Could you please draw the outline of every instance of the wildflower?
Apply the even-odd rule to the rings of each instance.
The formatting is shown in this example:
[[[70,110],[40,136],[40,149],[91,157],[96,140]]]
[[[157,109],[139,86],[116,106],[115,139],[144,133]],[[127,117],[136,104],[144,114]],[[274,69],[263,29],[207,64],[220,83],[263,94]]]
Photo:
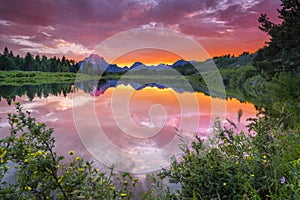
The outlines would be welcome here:
[[[226,186],[228,184],[225,182],[224,181],[223,186]]]
[[[76,159],[78,162],[80,159],[80,157],[76,156],[75,160]]]
[[[253,177],[256,175],[252,174],[249,176]]]
[[[268,161],[264,160],[262,161],[265,163]]]
[[[24,163],[28,163],[28,159],[26,159],[25,158]]]
[[[100,170],[96,168],[95,170],[98,174],[99,171]]]
[[[74,153],[74,151],[69,151],[68,153],[69,155],[73,155]]]
[[[80,167],[79,169],[78,167],[78,171],[81,171],[79,172],[83,171],[83,168]]]
[[[264,155],[263,158],[266,159],[266,155]]]
[[[282,176],[280,180],[280,182],[281,184],[285,184],[286,180],[284,176]]]
[[[135,182],[139,180],[138,179],[136,176],[134,179]]]
[[[121,193],[120,196],[122,197],[126,197],[127,194],[125,193]]]
[[[31,191],[33,189],[29,186],[27,186],[26,185],[25,190]]]

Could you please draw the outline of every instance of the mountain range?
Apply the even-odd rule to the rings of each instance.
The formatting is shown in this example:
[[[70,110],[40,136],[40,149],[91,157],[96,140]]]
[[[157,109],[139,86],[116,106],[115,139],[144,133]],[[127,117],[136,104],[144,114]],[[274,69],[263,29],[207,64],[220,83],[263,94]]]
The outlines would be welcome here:
[[[179,60],[170,65],[165,64],[151,65],[146,65],[141,62],[135,62],[130,66],[120,67],[116,64],[111,64],[107,62],[104,58],[96,54],[92,54],[87,57],[82,61],[79,62],[81,72],[86,73],[95,74],[102,74],[103,72],[114,73],[120,73],[128,71],[148,70],[157,71],[162,71],[176,68],[177,71],[186,72],[190,71],[192,67],[193,68],[191,64],[195,65],[207,62],[208,60],[203,62],[191,61]],[[230,66],[239,66],[244,65],[251,62],[256,55],[247,53],[241,55],[237,57],[231,57],[227,55],[216,57],[213,58],[214,63],[220,68]]]
[[[116,64],[110,64],[102,57],[96,54],[91,54],[90,56],[85,58],[84,60],[79,62],[80,69],[84,72],[102,72],[116,73],[125,72],[129,70],[137,70],[135,71],[147,69],[148,70],[152,70],[156,71],[167,70],[171,68],[174,68],[185,65],[190,64],[190,62],[183,60],[179,60],[174,63],[175,64],[169,65],[164,64],[152,65],[149,66],[137,61],[130,66],[120,67]]]

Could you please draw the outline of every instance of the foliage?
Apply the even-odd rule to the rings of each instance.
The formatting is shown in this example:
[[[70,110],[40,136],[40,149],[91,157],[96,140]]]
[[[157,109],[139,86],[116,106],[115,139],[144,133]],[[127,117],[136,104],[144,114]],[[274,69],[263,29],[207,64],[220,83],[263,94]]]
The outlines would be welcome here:
[[[244,133],[235,134],[233,129],[218,128],[216,139],[211,139],[208,143],[196,136],[190,147],[186,143],[181,147],[183,154],[178,158],[173,157],[170,169],[163,169],[158,176],[160,178],[153,178],[158,186],[159,192],[164,195],[156,196],[157,192],[147,194],[149,198],[164,199],[300,199],[300,136],[299,131],[284,130],[281,122],[267,117],[263,117],[258,119],[253,119],[248,132]],[[181,188],[171,193],[168,185],[164,185],[163,181],[180,184]]]
[[[261,105],[264,109],[264,114],[272,117],[273,118],[282,118],[284,121],[284,125],[291,128],[300,123],[300,75],[295,76],[288,73],[282,73],[275,77],[270,81],[265,83],[265,91],[264,95],[261,95],[262,101]],[[265,101],[266,98],[269,101]]]
[[[73,60],[69,60],[64,56],[63,55],[62,59],[54,57],[49,59],[44,55],[43,54],[42,59],[39,55],[35,55],[35,59],[32,54],[28,52],[27,53],[24,58],[20,57],[19,55],[15,56],[14,56],[12,51],[9,52],[8,48],[6,47],[5,46],[3,54],[0,53],[0,70],[10,71],[11,70],[33,71],[54,72],[77,72],[79,68],[79,65]]]
[[[73,157],[68,161],[64,160],[64,156],[59,156],[54,150],[56,140],[52,137],[53,129],[47,129],[44,123],[38,122],[30,116],[30,112],[24,113],[19,103],[16,103],[16,113],[8,115],[10,130],[10,135],[0,140],[0,177],[1,181],[0,198],[3,199],[88,199],[127,199],[131,198],[133,194],[130,189],[136,184],[137,180],[127,173],[122,173],[118,188],[114,186],[113,179],[118,175],[113,172],[113,166],[108,174],[102,173],[97,169],[92,167],[92,163],[85,161],[81,158],[75,155],[73,151],[68,152]],[[5,182],[4,175],[15,170],[16,172],[16,184]]]
[[[237,61],[237,57],[236,59],[235,57],[230,55],[229,53],[228,55],[218,56],[213,57],[213,59],[215,63],[218,68],[226,67],[236,62]]]
[[[265,77],[269,79],[277,75],[281,72],[299,73],[300,61],[300,0],[281,0],[282,4],[281,3],[282,8],[278,10],[279,14],[279,18],[283,21],[279,24],[276,24],[270,21],[266,14],[262,14],[258,20],[261,25],[259,28],[270,36],[270,41],[267,46],[259,50],[256,57],[254,61],[254,65],[261,73]]]

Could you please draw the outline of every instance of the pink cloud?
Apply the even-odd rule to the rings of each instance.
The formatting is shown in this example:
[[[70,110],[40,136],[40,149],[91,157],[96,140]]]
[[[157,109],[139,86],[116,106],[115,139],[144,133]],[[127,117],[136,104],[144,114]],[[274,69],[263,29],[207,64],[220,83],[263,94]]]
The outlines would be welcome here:
[[[11,40],[9,38],[16,35],[30,37],[29,42],[36,43],[47,48],[55,48],[55,40],[61,40],[80,45],[87,49],[91,50],[99,43],[110,36],[119,32],[153,23],[157,24],[162,27],[171,28],[194,37],[195,39],[204,37],[212,42],[205,42],[208,44],[213,43],[206,48],[213,54],[212,50],[219,44],[214,42],[216,37],[226,40],[230,40],[238,47],[250,41],[253,43],[256,39],[256,49],[260,47],[267,38],[265,34],[259,31],[257,19],[261,13],[267,13],[271,19],[275,20],[277,15],[276,9],[280,6],[280,0],[244,0],[240,1],[234,0],[223,1],[209,0],[200,1],[196,0],[166,0],[162,1],[156,0],[151,0],[143,1],[133,0],[119,1],[115,0],[107,1],[85,1],[81,0],[67,1],[62,0],[56,1],[47,0],[43,1],[33,0],[29,2],[23,1],[11,0],[1,4],[0,11],[0,31],[0,48],[7,46],[15,52],[23,55],[31,48],[30,43],[22,43]],[[76,52],[70,51],[67,55],[77,57]]]

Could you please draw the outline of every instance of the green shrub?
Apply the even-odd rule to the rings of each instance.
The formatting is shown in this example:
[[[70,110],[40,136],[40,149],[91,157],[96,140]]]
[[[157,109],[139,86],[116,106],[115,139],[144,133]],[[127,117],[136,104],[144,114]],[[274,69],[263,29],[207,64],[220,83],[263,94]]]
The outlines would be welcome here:
[[[284,131],[279,121],[275,121],[268,118],[253,119],[249,128],[249,132],[245,133],[234,134],[233,129],[219,129],[215,138],[206,142],[196,136],[190,147],[186,144],[182,146],[183,154],[178,158],[173,157],[170,169],[162,169],[158,176],[160,178],[154,178],[155,183],[159,183],[159,193],[164,195],[159,197],[149,194],[150,197],[160,199],[300,199],[300,136],[299,131]],[[161,183],[164,182],[180,184],[180,188],[174,192],[170,192],[169,186]],[[256,135],[252,135],[255,131]]]
[[[92,167],[92,163],[88,162],[77,156],[75,156],[73,151],[68,152],[73,158],[69,161],[65,161],[63,156],[59,156],[54,150],[56,140],[52,137],[53,129],[47,129],[44,123],[38,122],[30,116],[30,112],[24,113],[19,103],[16,103],[17,113],[8,115],[8,120],[10,127],[10,135],[0,139],[0,177],[1,181],[0,196],[1,199],[129,199],[133,196],[133,192],[129,189],[135,186],[137,179],[133,179],[129,173],[123,173],[119,175],[113,172],[113,168],[110,168],[110,173],[102,173],[97,169]],[[13,167],[10,163],[14,163],[14,168],[16,168],[16,183],[5,183],[3,177],[9,171],[9,167]],[[117,179],[117,176],[123,177],[115,184],[112,179]],[[118,187],[114,186],[118,183]]]

